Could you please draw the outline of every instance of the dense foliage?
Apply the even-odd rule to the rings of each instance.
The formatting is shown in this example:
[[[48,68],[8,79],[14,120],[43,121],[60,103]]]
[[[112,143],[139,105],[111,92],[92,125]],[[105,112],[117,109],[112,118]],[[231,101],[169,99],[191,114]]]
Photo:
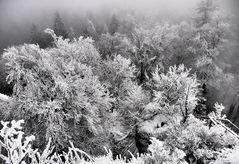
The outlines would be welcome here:
[[[44,50],[35,45],[27,45],[11,48],[3,55],[9,61],[8,66],[10,71],[8,77],[9,82],[13,82],[14,86],[13,97],[18,103],[17,107],[11,111],[10,115],[12,114],[17,117],[25,119],[27,129],[35,134],[41,132],[46,135],[44,138],[52,137],[53,142],[62,146],[68,137],[70,133],[76,133],[82,136],[81,140],[77,139],[79,143],[83,143],[87,146],[92,146],[91,144],[87,144],[85,140],[90,137],[101,133],[104,128],[103,117],[105,112],[110,109],[113,100],[110,96],[107,88],[102,85],[96,75],[99,55],[92,45],[91,40],[79,38],[71,43],[67,40],[56,37],[52,31],[46,30],[51,33],[55,41],[55,47],[53,48]],[[37,122],[38,126],[32,123],[33,119]],[[94,140],[88,139],[88,141],[95,142]]]
[[[13,86],[13,92],[9,100],[0,102],[1,106],[0,114],[2,121],[3,127],[0,133],[0,158],[7,163],[80,163],[166,163],[219,163],[227,160],[232,161],[232,157],[238,150],[239,136],[222,121],[228,121],[223,114],[224,105],[220,105],[216,101],[222,102],[224,94],[214,94],[221,92],[222,87],[229,87],[234,79],[232,75],[223,72],[224,64],[217,59],[224,55],[229,27],[226,17],[219,15],[211,0],[198,4],[198,15],[193,21],[176,24],[163,23],[150,25],[139,23],[134,15],[128,15],[122,20],[115,15],[112,16],[108,24],[104,24],[100,33],[93,20],[87,19],[84,30],[87,37],[77,37],[73,29],[68,32],[58,12],[55,16],[54,30],[46,29],[43,36],[34,25],[32,31],[32,44],[26,44],[7,48],[3,54],[3,58],[6,62],[5,72],[7,76],[7,82]],[[10,121],[11,120],[25,120],[23,121]]]

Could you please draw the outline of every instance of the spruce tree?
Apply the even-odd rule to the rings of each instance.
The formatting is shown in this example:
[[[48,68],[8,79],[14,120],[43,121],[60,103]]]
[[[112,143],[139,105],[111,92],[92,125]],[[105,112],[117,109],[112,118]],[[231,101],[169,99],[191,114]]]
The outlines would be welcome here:
[[[34,23],[31,28],[30,39],[30,43],[34,44],[38,44],[40,48],[44,48],[51,47],[52,45],[52,43],[53,39],[46,34],[38,30],[37,26]]]
[[[70,39],[72,40],[77,37],[76,36],[74,29],[71,27],[68,34],[69,38]]]
[[[105,34],[109,33],[109,30],[107,24],[104,24],[102,33]]]
[[[87,22],[86,29],[87,35],[93,38],[94,39],[96,39],[98,34],[97,34],[96,30],[92,21],[88,19]]]
[[[213,11],[215,11],[216,7],[213,1],[214,0],[202,0],[198,5],[197,12],[200,16],[195,19],[195,20],[197,27],[200,27],[204,25],[205,24],[209,23],[211,19]]]
[[[119,25],[119,21],[115,14],[114,14],[111,19],[110,22],[109,26],[109,30],[110,34],[113,34],[118,31]]]
[[[39,44],[41,37],[41,35],[37,28],[38,27],[34,24],[32,24],[30,36],[30,43],[35,44]]]
[[[53,28],[54,31],[57,36],[62,36],[64,38],[68,38],[68,33],[63,22],[61,17],[59,13],[57,12],[56,11],[55,16]]]

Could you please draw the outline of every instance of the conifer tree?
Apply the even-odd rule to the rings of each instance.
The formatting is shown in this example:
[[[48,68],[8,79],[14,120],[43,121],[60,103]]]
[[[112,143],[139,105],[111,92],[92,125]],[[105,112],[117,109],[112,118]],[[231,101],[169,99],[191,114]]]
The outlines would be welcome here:
[[[124,35],[117,33],[116,33],[113,35],[106,33],[107,34],[102,34],[97,42],[97,46],[99,50],[100,54],[102,54],[103,57],[109,56],[113,56],[115,54],[119,54],[123,56],[124,57],[129,58],[129,52],[132,52],[133,47],[129,39]]]
[[[55,14],[55,15],[53,27],[53,29],[57,36],[62,36],[64,38],[68,38],[68,34],[64,24],[60,15],[57,11]]]
[[[223,81],[224,85],[230,85],[232,78],[224,78],[226,77],[230,77],[230,75],[225,75],[221,66],[222,65],[227,64],[219,60],[219,56],[224,55],[223,51],[227,48],[228,36],[230,29],[228,22],[228,16],[221,12],[213,0],[206,0],[201,2],[198,6],[197,11],[198,15],[195,20],[196,23],[194,31],[194,36],[191,40],[191,44],[190,49],[194,51],[191,52],[196,55],[196,59],[195,68],[198,74],[198,77],[201,81],[203,90],[203,94],[207,100],[206,104],[208,111],[214,110],[213,105],[219,99],[214,92],[218,92],[221,88],[217,86],[223,84],[218,81]]]
[[[71,27],[68,34],[69,38],[70,39],[72,40],[77,37],[76,36],[74,29]]]
[[[134,16],[132,15],[127,15],[121,22],[120,27],[119,25],[118,31],[119,33],[127,35],[129,38],[133,38],[133,33],[136,26],[136,20]]]
[[[8,84],[6,80],[7,74],[7,69],[5,65],[6,64],[6,60],[1,57],[0,60],[0,93],[8,95],[11,95],[12,94],[13,86],[12,84]]]
[[[104,24],[102,33],[105,34],[109,33],[109,30],[107,24]]]
[[[97,39],[98,35],[94,26],[93,22],[92,21],[88,19],[87,22],[86,29],[87,35],[93,38],[93,39]]]
[[[113,34],[118,31],[119,25],[119,21],[116,15],[114,14],[111,18],[109,26],[109,30],[110,34]]]
[[[53,40],[52,37],[51,37],[48,35],[42,32],[40,32],[35,24],[33,24],[31,29],[30,38],[30,43],[34,44],[38,44],[40,48],[44,48],[51,47],[52,45]]]
[[[30,39],[30,43],[35,44],[40,44],[41,36],[40,32],[38,30],[36,25],[34,23],[31,28]]]
[[[205,24],[209,23],[211,19],[213,11],[215,11],[216,7],[213,1],[215,0],[202,0],[198,5],[197,12],[200,16],[195,19],[197,27],[200,27],[204,25]]]

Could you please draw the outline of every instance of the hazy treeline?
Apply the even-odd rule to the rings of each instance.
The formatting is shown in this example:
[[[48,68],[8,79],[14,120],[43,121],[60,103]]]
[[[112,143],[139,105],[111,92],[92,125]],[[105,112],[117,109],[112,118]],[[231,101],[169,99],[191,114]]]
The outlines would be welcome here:
[[[222,1],[207,0],[203,1],[164,1],[158,2],[154,0],[147,2],[107,1],[99,2],[93,0],[83,4],[82,1],[73,1],[67,5],[64,1],[34,2],[29,0],[16,2],[10,1],[1,1],[1,21],[6,22],[13,22],[0,24],[1,29],[3,46],[8,48],[4,50],[1,59],[1,92],[11,97],[5,101],[1,101],[0,118],[5,121],[24,119],[22,132],[14,129],[21,129],[20,125],[23,121],[16,122],[12,121],[10,126],[3,122],[3,129],[0,134],[3,140],[17,146],[13,147],[1,147],[6,150],[1,155],[2,160],[18,160],[21,156],[21,143],[23,134],[36,136],[35,140],[28,138],[32,142],[33,148],[28,147],[28,155],[20,160],[41,162],[42,158],[54,161],[69,160],[75,156],[63,153],[70,150],[70,140],[78,148],[95,157],[105,154],[104,146],[112,150],[110,161],[120,154],[130,159],[130,151],[133,155],[150,153],[137,160],[159,163],[164,161],[174,163],[184,163],[192,161],[196,163],[208,163],[222,160],[223,150],[236,151],[239,144],[238,135],[229,128],[239,131],[232,123],[225,125],[223,121],[231,122],[223,114],[229,110],[228,118],[237,123],[238,105],[235,98],[238,93],[238,82],[236,54],[237,42],[237,23],[233,15],[234,11],[229,10],[234,3],[229,4]],[[50,139],[53,146],[50,156],[45,157],[44,149]],[[11,134],[8,130],[14,132],[15,136],[11,138]],[[16,153],[12,158],[11,152]],[[39,151],[33,152],[37,147]],[[46,149],[50,149],[49,143]]]

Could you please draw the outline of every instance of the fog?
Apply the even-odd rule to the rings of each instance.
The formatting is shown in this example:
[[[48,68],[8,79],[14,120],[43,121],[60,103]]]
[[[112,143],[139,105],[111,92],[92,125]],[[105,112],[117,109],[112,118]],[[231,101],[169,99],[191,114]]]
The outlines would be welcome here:
[[[8,29],[9,31],[9,25],[12,29],[12,26],[20,27],[33,22],[37,22],[39,24],[49,22],[52,18],[52,14],[56,11],[69,16],[76,16],[82,14],[87,11],[98,12],[103,12],[106,10],[116,11],[122,9],[126,10],[127,9],[138,11],[142,13],[159,13],[163,15],[171,15],[177,17],[186,15],[192,12],[196,4],[200,0],[179,0],[181,1],[175,0],[120,0],[58,0],[43,0],[39,1],[33,0],[2,0],[0,3],[0,20],[1,22],[0,27],[5,30]]]
[[[158,14],[162,19],[171,20],[190,19],[195,11],[196,4],[201,0],[39,0],[41,1],[33,0],[0,0],[0,53],[5,48],[11,45],[18,44],[26,41],[32,24],[36,24],[41,30],[52,26],[55,12],[59,11],[66,25],[70,27],[82,15],[86,14],[88,12],[97,13],[94,15],[102,15],[102,17],[107,16],[109,17],[112,12],[116,12],[122,10],[132,10],[143,15],[150,14]],[[232,13],[232,15],[237,15],[236,12],[238,4],[238,0],[217,0],[218,4],[228,11]]]

